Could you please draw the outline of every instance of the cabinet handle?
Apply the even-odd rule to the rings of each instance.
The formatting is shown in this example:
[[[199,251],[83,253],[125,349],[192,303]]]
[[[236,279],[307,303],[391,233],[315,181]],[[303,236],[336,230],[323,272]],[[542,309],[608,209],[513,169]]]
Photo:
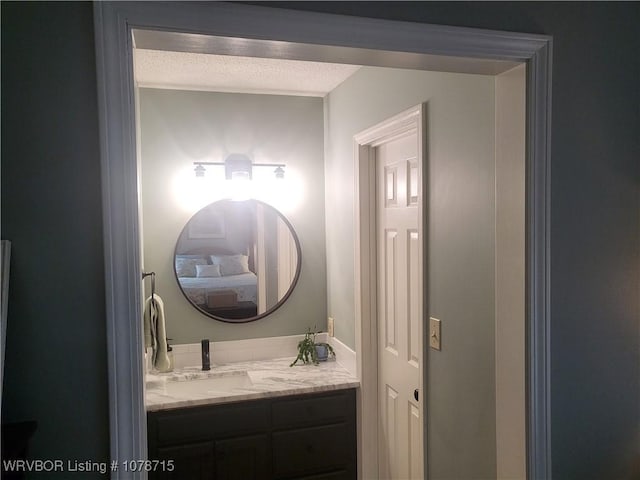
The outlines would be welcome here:
[[[416,401],[419,401],[419,391],[420,390],[416,389],[414,391],[414,397]]]

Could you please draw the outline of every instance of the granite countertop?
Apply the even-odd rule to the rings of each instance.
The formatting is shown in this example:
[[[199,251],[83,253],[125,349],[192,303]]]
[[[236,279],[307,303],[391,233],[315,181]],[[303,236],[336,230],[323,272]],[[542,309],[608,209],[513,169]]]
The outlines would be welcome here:
[[[212,366],[210,371],[204,372],[197,368],[187,368],[166,374],[147,375],[145,403],[147,411],[154,411],[203,405],[236,402],[238,401],[359,387],[359,381],[335,361],[322,362],[317,366],[299,364],[289,368],[292,358],[281,359],[232,363]],[[231,380],[228,385],[212,388],[207,386],[207,382],[199,381],[224,377]]]

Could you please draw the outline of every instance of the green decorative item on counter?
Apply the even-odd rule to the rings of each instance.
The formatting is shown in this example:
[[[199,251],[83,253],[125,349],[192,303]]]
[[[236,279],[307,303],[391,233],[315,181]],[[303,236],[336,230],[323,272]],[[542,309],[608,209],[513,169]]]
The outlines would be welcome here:
[[[312,363],[317,366],[320,361],[324,361],[331,356],[335,358],[335,353],[332,347],[328,343],[315,341],[318,332],[312,332],[310,327],[304,338],[298,344],[298,354],[295,360],[290,365],[291,368],[300,360],[305,364],[310,364]],[[326,353],[323,355],[319,355],[318,352],[319,349]]]

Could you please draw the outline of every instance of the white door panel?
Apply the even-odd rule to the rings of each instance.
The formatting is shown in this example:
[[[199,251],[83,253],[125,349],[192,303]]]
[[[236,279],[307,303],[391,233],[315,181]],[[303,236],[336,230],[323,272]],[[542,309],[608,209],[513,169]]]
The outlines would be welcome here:
[[[418,136],[416,132],[385,142],[375,148],[377,175],[377,206],[376,223],[378,254],[378,363],[379,417],[379,466],[380,478],[397,479],[419,479],[423,477],[423,425],[422,404],[414,398],[414,391],[420,388],[422,369],[422,245],[419,202],[421,197]]]

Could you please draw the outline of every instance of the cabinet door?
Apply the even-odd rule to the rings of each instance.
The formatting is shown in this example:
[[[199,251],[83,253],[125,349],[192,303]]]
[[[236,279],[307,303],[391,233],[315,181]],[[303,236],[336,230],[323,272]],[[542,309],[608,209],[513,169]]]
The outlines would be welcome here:
[[[211,480],[214,464],[214,446],[213,442],[201,442],[203,443],[188,444],[180,446],[158,448],[158,460],[173,460],[174,469],[171,471],[164,471],[155,472],[155,475],[149,474],[150,478],[166,480]]]
[[[267,435],[256,435],[254,436],[244,437],[215,441],[216,477],[217,480],[256,480],[269,479],[271,476],[271,468],[269,454],[269,443]]]
[[[273,433],[273,454],[274,472],[276,478],[284,478],[292,476],[297,476],[301,477],[328,470],[336,470],[344,468],[352,462],[353,451],[350,447],[351,445],[348,427],[344,424],[321,426]]]

